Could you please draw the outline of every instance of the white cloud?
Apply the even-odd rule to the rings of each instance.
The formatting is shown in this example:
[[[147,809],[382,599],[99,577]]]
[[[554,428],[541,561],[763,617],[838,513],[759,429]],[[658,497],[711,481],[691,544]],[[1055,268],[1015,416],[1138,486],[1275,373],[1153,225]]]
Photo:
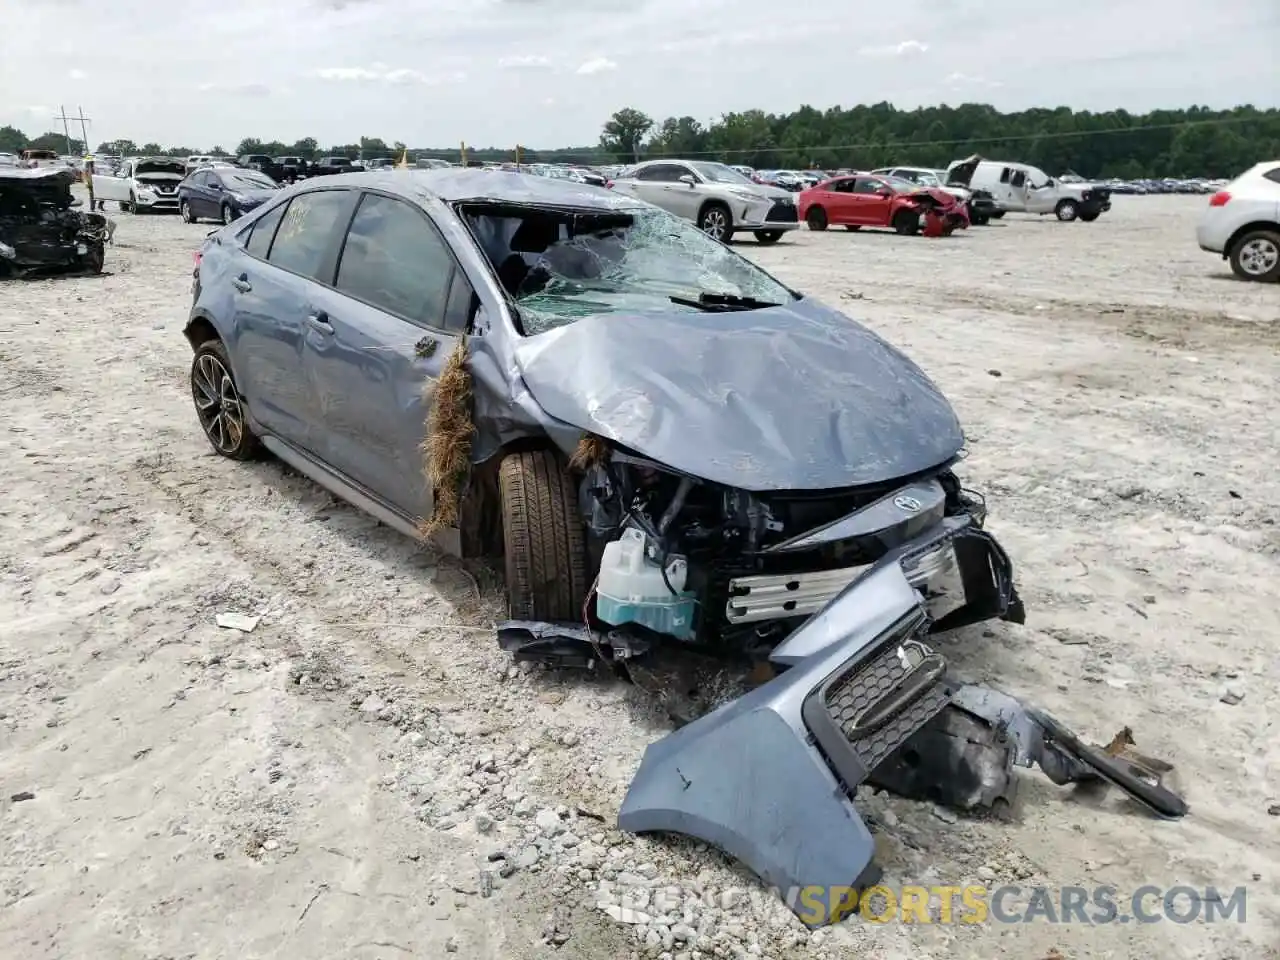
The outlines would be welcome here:
[[[76,81],[86,80],[88,78],[88,74],[79,69],[71,69],[68,73],[69,79]]]
[[[429,75],[413,68],[397,68],[391,69],[380,63],[376,63],[369,67],[338,67],[322,68],[314,71],[314,76],[328,81],[351,83],[383,83],[393,85],[413,85],[436,86],[463,82],[466,78],[466,74],[459,71],[445,74]]]
[[[857,52],[860,56],[877,57],[899,57],[922,54],[929,50],[928,44],[915,40],[907,40],[894,44],[859,48]]]
[[[613,61],[604,57],[598,57],[586,61],[578,67],[576,73],[582,75],[590,75],[617,69],[617,64]]]
[[[272,91],[270,87],[261,83],[241,83],[229,84],[213,82],[206,82],[199,85],[198,89],[202,92],[215,92],[233,95],[262,97],[270,95]]]
[[[973,87],[996,88],[1002,86],[1000,82],[977,76],[968,75],[958,72],[954,72],[945,78],[944,83],[952,87]]]
[[[551,62],[546,56],[532,55],[519,55],[501,58],[498,64],[500,68],[513,70],[528,69],[543,69],[551,67]]]

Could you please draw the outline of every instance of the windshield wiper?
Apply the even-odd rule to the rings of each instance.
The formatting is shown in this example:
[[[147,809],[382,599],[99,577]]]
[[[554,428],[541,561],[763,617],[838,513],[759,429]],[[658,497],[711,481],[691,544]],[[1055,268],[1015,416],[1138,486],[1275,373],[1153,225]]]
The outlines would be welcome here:
[[[671,302],[711,312],[721,312],[762,309],[781,306],[782,304],[757,299],[752,297],[718,293],[700,293],[696,299],[674,295],[669,297]]]

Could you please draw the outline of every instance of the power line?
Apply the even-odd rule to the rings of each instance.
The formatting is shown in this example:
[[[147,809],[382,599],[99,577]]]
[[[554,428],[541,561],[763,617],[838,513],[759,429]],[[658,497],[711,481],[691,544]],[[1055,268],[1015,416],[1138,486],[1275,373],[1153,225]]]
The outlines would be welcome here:
[[[681,151],[678,155],[683,157],[783,153],[791,152],[806,153],[819,150],[846,151],[869,149],[883,149],[914,148],[934,146],[953,146],[963,144],[1003,143],[1020,141],[1115,135],[1198,126],[1223,125],[1258,121],[1258,117],[1233,117],[1162,124],[1153,124],[1085,131],[1063,131],[1005,136],[973,137],[946,140],[914,141],[909,140],[845,144],[786,146],[690,151]],[[545,150],[539,152],[554,153],[573,151]]]

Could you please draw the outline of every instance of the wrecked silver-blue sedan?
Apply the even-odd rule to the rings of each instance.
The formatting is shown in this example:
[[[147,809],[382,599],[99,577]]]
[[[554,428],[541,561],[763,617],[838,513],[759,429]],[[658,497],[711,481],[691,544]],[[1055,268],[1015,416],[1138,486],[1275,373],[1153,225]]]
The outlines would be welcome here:
[[[776,678],[650,748],[620,815],[624,829],[684,832],[720,845],[778,887],[847,887],[868,878],[873,844],[849,799],[876,772],[905,791],[935,789],[913,773],[902,746],[932,730],[937,755],[958,741],[938,720],[959,701],[985,723],[1041,730],[1015,709],[962,695],[928,638],[937,631],[993,618],[1024,619],[1008,557],[984,526],[985,508],[953,472],[965,440],[953,409],[918,366],[864,326],[786,286],[730,248],[664,211],[602,188],[496,170],[383,171],[307,180],[209,237],[198,256],[187,337],[194,351],[190,380],[197,419],[217,453],[243,459],[265,447],[334,492],[410,535],[431,537],[461,554],[503,556],[511,617],[498,639],[518,656],[625,664],[661,646],[687,645],[773,665]],[[968,779],[949,781],[943,799],[990,801],[1005,788],[996,767],[1045,759],[1060,740],[1028,734]],[[1080,772],[1077,749],[1054,768],[1066,779]]]

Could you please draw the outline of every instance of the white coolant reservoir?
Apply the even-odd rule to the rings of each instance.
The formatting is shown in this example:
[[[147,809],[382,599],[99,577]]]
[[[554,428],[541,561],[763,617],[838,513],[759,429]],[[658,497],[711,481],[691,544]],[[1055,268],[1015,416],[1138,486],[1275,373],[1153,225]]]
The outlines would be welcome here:
[[[605,545],[597,587],[597,615],[609,624],[639,623],[656,631],[683,638],[691,637],[694,598],[684,594],[688,563],[682,558],[669,558],[664,579],[662,567],[645,555],[647,537],[642,531],[632,528],[625,531],[619,539]]]

